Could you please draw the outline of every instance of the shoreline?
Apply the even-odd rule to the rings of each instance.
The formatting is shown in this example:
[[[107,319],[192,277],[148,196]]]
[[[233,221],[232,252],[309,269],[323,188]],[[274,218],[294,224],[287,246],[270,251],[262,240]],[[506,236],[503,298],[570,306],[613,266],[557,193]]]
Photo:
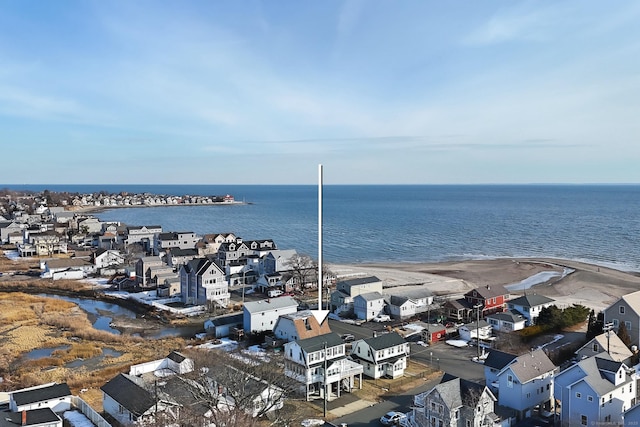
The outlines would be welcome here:
[[[89,205],[85,206],[74,206],[65,208],[65,212],[84,213],[98,213],[113,209],[136,209],[166,207],[184,207],[207,206],[226,206],[249,205],[253,202],[235,201],[232,202],[222,202],[200,203],[161,204],[152,204],[130,205],[100,206],[93,206]]]
[[[481,286],[500,285],[507,286],[520,283],[540,273],[553,272],[558,274],[545,281],[523,289],[512,289],[510,293],[517,296],[526,293],[536,293],[556,300],[558,306],[566,307],[575,304],[584,305],[598,312],[609,306],[623,295],[640,290],[640,274],[636,272],[627,272],[608,267],[571,260],[551,258],[500,258],[492,259],[414,263],[329,264],[329,268],[340,277],[347,279],[351,277],[376,276],[383,281],[383,287],[387,288],[412,284],[423,284],[437,296],[458,297],[472,289]]]

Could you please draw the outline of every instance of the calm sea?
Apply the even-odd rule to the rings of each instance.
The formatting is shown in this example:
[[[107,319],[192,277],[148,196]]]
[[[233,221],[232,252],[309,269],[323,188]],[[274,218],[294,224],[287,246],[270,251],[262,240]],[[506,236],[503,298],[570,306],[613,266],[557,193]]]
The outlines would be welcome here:
[[[435,185],[345,186],[325,185],[323,189],[324,260],[331,263],[398,262],[423,262],[504,257],[554,257],[590,262],[623,270],[640,271],[640,185]],[[97,213],[99,219],[118,221],[131,225],[161,225],[165,231],[193,231],[199,234],[233,232],[245,239],[273,239],[280,249],[293,249],[317,258],[318,186],[259,186],[109,185],[31,185],[7,187],[37,190],[84,192],[144,192],[179,195],[212,195],[233,194],[237,200],[251,202],[247,205],[149,208],[120,208]]]

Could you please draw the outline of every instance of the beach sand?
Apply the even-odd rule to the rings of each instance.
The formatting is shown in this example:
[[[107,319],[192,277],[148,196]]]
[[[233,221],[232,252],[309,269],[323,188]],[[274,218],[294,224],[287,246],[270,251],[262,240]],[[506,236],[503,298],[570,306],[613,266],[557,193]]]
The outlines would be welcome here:
[[[490,285],[510,285],[517,284],[539,273],[553,272],[557,275],[544,283],[536,284],[525,291],[528,293],[536,293],[554,299],[561,308],[574,304],[581,304],[600,312],[623,295],[640,290],[640,274],[621,271],[609,268],[574,261],[555,259],[500,259],[457,261],[434,263],[359,264],[355,265],[333,264],[328,266],[341,280],[366,276],[376,276],[383,281],[383,288],[422,283],[436,295],[457,298],[473,288]],[[523,295],[525,290],[511,287],[511,296]]]

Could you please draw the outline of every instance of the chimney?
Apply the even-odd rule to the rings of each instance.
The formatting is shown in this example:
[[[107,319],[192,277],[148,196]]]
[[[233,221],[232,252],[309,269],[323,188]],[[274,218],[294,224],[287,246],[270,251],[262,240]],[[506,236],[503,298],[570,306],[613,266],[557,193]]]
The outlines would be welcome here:
[[[27,424],[27,411],[25,410],[23,410],[21,414],[21,424],[22,426],[26,426]]]

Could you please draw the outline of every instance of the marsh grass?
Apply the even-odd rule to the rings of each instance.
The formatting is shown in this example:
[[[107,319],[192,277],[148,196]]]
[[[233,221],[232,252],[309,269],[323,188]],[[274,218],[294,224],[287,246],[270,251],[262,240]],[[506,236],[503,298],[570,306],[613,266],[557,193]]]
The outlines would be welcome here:
[[[68,383],[74,394],[80,395],[98,411],[102,408],[100,387],[121,372],[128,372],[130,365],[165,357],[173,350],[185,348],[185,339],[174,337],[152,340],[126,335],[117,335],[94,329],[85,312],[73,303],[59,299],[42,297],[21,292],[0,292],[0,375],[4,380],[0,385],[0,391],[16,389],[55,381]],[[78,359],[88,361],[101,354],[104,347],[110,347],[122,355],[117,357],[109,356],[95,359],[91,363],[78,368],[67,368],[65,364]],[[23,355],[34,349],[57,347],[63,345],[69,348],[54,351],[51,356],[32,360],[24,360]]]

